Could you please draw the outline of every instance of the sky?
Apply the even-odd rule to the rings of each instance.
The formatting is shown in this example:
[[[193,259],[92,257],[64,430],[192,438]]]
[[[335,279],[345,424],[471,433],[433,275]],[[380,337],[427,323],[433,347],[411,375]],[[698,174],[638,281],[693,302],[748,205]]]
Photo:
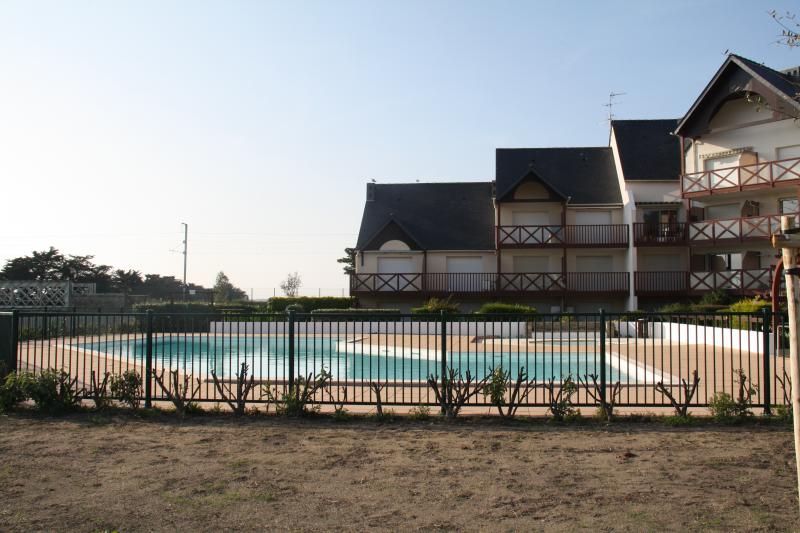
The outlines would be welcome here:
[[[211,286],[219,270],[257,299],[269,296],[290,271],[300,273],[305,293],[340,294],[348,284],[337,260],[356,240],[368,182],[480,181],[494,178],[494,149],[500,147],[602,146],[608,143],[608,93],[622,93],[612,111],[620,119],[669,118],[683,115],[730,51],[779,69],[800,65],[800,50],[775,44],[779,31],[768,10],[800,12],[800,2],[704,1],[315,1],[0,1],[0,262],[52,246],[72,255],[94,255],[96,262],[147,273],[182,276],[182,221],[189,225],[188,281]]]

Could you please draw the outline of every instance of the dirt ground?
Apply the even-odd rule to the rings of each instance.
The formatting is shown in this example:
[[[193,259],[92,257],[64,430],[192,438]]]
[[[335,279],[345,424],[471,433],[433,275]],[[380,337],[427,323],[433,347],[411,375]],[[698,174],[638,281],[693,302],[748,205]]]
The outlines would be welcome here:
[[[401,420],[384,423],[362,419],[337,422],[327,418],[292,420],[263,416],[237,420],[228,415],[181,419],[165,414],[139,418],[127,414],[105,415],[81,413],[62,418],[48,418],[24,412],[0,417],[0,531],[101,531],[342,530],[390,530],[705,531],[790,531],[799,528],[791,432],[787,427],[713,427],[668,428],[654,423],[595,424],[557,427],[538,422],[504,424],[496,420],[466,419],[452,423]]]

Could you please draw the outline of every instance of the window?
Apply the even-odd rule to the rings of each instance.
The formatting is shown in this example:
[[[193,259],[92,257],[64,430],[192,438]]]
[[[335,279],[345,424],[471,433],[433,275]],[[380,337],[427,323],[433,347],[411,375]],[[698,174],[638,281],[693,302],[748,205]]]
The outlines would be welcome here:
[[[792,214],[797,213],[800,208],[797,197],[788,197],[784,198],[779,198],[779,214]]]
[[[776,152],[776,156],[778,160],[792,159],[800,157],[800,145],[789,146],[781,147],[777,148]]]

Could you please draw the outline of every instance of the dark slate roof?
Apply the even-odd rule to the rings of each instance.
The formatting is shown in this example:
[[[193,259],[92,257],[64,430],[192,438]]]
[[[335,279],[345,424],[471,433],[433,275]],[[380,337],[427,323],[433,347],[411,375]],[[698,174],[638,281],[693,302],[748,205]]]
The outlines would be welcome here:
[[[494,239],[494,211],[491,182],[461,182],[453,183],[368,184],[374,193],[374,199],[366,201],[356,248],[363,251],[380,231],[393,221],[424,249],[453,250],[493,250],[495,246]]]
[[[622,202],[618,181],[611,148],[605,147],[584,147],[580,148],[504,148],[496,150],[496,172],[497,198],[503,200],[524,179],[531,175],[539,179],[563,197],[570,197],[571,204],[617,204]]]
[[[746,58],[731,53],[731,58],[736,62],[751,70],[754,74],[764,82],[771,86],[781,93],[797,107],[800,108],[800,103],[795,99],[800,89],[796,83],[788,75]]]
[[[712,94],[718,81],[731,78],[729,68],[739,68],[746,75],[770,89],[782,103],[794,109],[795,113],[800,112],[800,102],[796,98],[800,89],[800,85],[788,75],[751,60],[734,54],[729,55],[695,101],[684,117],[680,121],[674,132],[681,134],[688,126],[693,116],[708,95]]]
[[[680,172],[680,146],[679,139],[670,133],[677,127],[678,119],[663,119],[661,120],[613,120],[611,124],[614,132],[623,173],[625,180],[678,180]]]

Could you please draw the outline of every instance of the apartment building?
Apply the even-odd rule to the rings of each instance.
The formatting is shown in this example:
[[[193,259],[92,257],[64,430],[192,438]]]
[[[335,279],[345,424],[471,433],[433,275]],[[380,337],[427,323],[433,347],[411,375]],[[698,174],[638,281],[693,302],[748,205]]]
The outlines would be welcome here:
[[[451,296],[467,310],[489,300],[527,303],[543,311],[585,311],[647,308],[721,288],[744,296],[768,291],[776,256],[769,246],[769,235],[779,224],[779,214],[798,215],[797,187],[800,182],[800,130],[794,117],[799,115],[794,72],[779,72],[731,54],[682,119],[612,121],[607,147],[497,149],[495,175],[493,181],[456,183],[369,184],[357,245],[356,272],[351,278],[351,293],[359,297],[363,306],[410,308],[433,296]]]
[[[730,55],[676,127],[682,153],[680,191],[686,215],[684,223],[670,224],[662,217],[657,225],[635,224],[635,243],[640,254],[657,247],[670,250],[677,258],[659,270],[640,263],[635,274],[635,291],[638,298],[670,297],[677,291],[695,295],[716,289],[724,289],[738,295],[751,295],[769,292],[778,255],[770,244],[770,235],[780,229],[780,215],[792,215],[796,224],[798,215],[798,186],[800,182],[800,135],[797,69],[779,72],[739,56]],[[679,254],[683,256],[681,267],[676,269]],[[652,238],[652,232],[669,237]]]

